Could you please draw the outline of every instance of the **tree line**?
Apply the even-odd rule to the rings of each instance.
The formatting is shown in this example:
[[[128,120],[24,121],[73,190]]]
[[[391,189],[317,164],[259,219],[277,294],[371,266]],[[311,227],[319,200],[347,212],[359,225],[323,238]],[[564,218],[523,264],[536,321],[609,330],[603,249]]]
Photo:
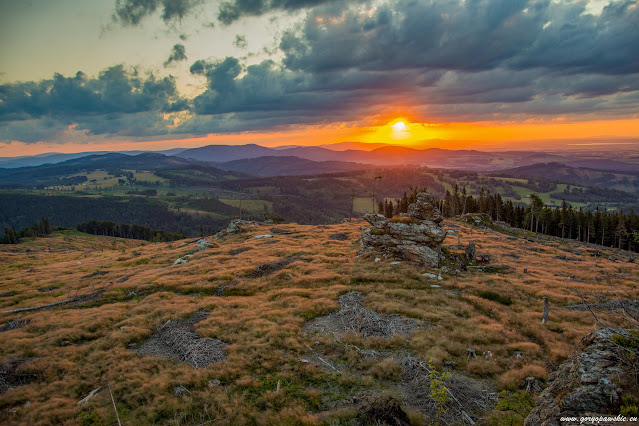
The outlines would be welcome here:
[[[18,244],[22,238],[29,237],[39,237],[50,234],[53,229],[50,221],[48,218],[44,218],[39,221],[36,221],[33,225],[24,228],[19,231],[16,231],[15,227],[5,227],[4,231],[4,235],[0,240],[0,244]]]
[[[223,205],[224,209],[219,217],[210,215],[176,211],[166,201],[153,198],[105,196],[95,198],[69,195],[45,195],[22,192],[0,192],[0,230],[7,228],[21,229],[44,217],[48,217],[53,225],[76,228],[78,224],[92,220],[105,221],[113,221],[119,223],[135,223],[155,229],[163,229],[169,232],[175,232],[190,236],[199,235],[200,226],[204,228],[204,233],[211,234],[228,225],[228,212],[232,211],[232,207]]]
[[[447,218],[468,213],[483,213],[489,215],[493,220],[506,222],[511,226],[553,236],[572,239],[583,242],[624,249],[639,251],[639,216],[632,210],[625,212],[621,210],[610,211],[597,207],[593,210],[585,210],[581,208],[574,208],[564,200],[561,206],[555,207],[546,206],[541,198],[535,193],[530,193],[530,205],[513,204],[510,200],[504,201],[499,193],[493,194],[489,191],[481,190],[479,196],[474,197],[466,193],[465,187],[459,188],[455,186],[452,192],[448,191],[441,203],[442,212]]]
[[[145,240],[153,242],[167,242],[187,238],[184,234],[173,232],[169,232],[162,230],[156,230],[150,227],[136,224],[117,223],[112,221],[102,221],[93,220],[76,225],[78,231],[90,234],[123,238]]]

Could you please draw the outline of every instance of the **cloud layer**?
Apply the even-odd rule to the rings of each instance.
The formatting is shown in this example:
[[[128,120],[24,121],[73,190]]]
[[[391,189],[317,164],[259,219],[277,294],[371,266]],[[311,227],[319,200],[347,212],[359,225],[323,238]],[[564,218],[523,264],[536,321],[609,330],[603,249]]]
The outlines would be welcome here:
[[[73,77],[67,77],[57,74],[51,79],[38,82],[22,82],[0,85],[0,138],[28,142],[51,139],[58,131],[76,124],[78,129],[85,129],[94,134],[118,134],[132,136],[142,136],[167,132],[161,113],[176,109],[175,105],[180,103],[173,77],[156,78],[152,75],[141,76],[135,69],[128,70],[122,65],[116,65],[102,72],[95,78],[89,78],[80,71]]]
[[[197,60],[190,65],[190,73],[206,82],[204,91],[188,101],[178,95],[173,77],[160,79],[115,65],[92,79],[79,72],[75,77],[54,76],[51,80],[0,85],[0,138],[27,141],[41,140],[73,124],[94,134],[143,135],[228,132],[276,128],[282,126],[352,121],[397,110],[410,111],[415,118],[427,121],[524,120],[532,117],[565,115],[585,118],[630,117],[639,109],[639,6],[632,0],[611,1],[598,16],[586,12],[586,2],[539,0],[442,0],[436,1],[386,0],[373,3],[318,0],[235,0],[219,4],[219,19],[226,26],[246,16],[273,12],[307,9],[304,20],[281,34],[278,55],[257,64],[247,65],[245,60],[233,57]],[[149,15],[160,11],[165,22],[182,18],[202,0],[118,0],[115,15],[123,24],[136,25]],[[176,43],[164,66],[187,59],[184,46]],[[236,36],[236,45],[246,47],[244,36]],[[172,113],[182,113],[179,123],[171,118]]]

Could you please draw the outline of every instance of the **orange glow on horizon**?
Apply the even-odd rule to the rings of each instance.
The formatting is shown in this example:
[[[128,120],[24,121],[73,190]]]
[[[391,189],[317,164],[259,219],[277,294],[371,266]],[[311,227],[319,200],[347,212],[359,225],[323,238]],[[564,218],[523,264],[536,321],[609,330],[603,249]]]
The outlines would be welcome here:
[[[429,148],[495,150],[577,149],[579,145],[576,140],[582,139],[587,143],[598,140],[626,138],[636,140],[639,136],[639,118],[617,120],[569,121],[560,117],[553,120],[529,120],[525,122],[467,122],[433,123],[417,122],[402,114],[402,118],[386,119],[382,122],[380,118],[366,120],[375,124],[357,127],[353,122],[319,126],[302,126],[287,130],[210,135],[162,140],[122,140],[101,138],[89,143],[54,143],[48,142],[28,143],[16,142],[0,143],[0,157],[25,156],[49,152],[69,153],[91,151],[160,150],[175,148],[191,148],[214,144],[236,145],[253,143],[270,147],[293,145],[311,146],[344,142],[384,143],[412,147]],[[639,143],[627,142],[625,148],[639,149]],[[565,145],[560,140],[567,140]]]

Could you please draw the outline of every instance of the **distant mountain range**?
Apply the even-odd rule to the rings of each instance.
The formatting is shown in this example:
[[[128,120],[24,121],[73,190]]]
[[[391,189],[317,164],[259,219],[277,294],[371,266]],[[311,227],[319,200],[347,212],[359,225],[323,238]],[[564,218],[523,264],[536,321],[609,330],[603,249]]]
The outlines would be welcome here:
[[[338,144],[319,146],[297,146],[270,148],[254,144],[240,145],[211,145],[198,148],[186,149],[177,148],[152,153],[158,155],[162,155],[201,162],[224,163],[262,158],[259,165],[257,161],[245,161],[228,165],[229,170],[240,168],[247,173],[286,174],[300,174],[305,168],[311,173],[333,171],[356,170],[363,168],[362,164],[376,166],[389,166],[412,165],[473,171],[495,171],[546,163],[559,163],[574,167],[581,167],[618,172],[626,172],[639,171],[639,164],[619,161],[603,158],[580,158],[571,153],[559,154],[531,151],[486,152],[473,150],[449,150],[437,148],[419,149],[381,144],[373,149],[353,149],[366,145],[358,142],[347,142]],[[31,157],[9,158],[0,158],[0,168],[12,168],[50,164],[58,164],[65,161],[92,156],[111,154],[103,152],[88,152],[72,154],[45,154]],[[129,151],[116,154],[127,156],[134,156],[149,152]],[[309,162],[332,162],[332,164],[315,165]],[[288,158],[277,162],[274,157]]]
[[[97,155],[111,154],[115,153],[129,155],[137,155],[145,153],[154,153],[163,154],[169,156],[185,150],[185,148],[173,148],[173,149],[158,151],[142,151],[140,150],[115,152],[111,151],[100,151],[73,153],[68,154],[62,153],[45,153],[32,156],[6,157],[0,157],[0,168],[8,168],[29,167],[38,166],[46,164],[54,164],[74,159]]]
[[[218,163],[262,157],[297,157],[314,161],[335,161],[370,164],[380,166],[419,165],[440,168],[446,168],[481,171],[486,170],[499,170],[543,162],[558,161],[570,161],[570,157],[562,156],[540,152],[513,151],[509,152],[486,152],[471,150],[448,150],[436,148],[420,149],[387,145],[371,150],[348,149],[341,151],[315,146],[303,147],[299,146],[282,149],[275,149],[253,144],[235,146],[223,145],[213,145],[185,150],[176,154],[176,156]]]

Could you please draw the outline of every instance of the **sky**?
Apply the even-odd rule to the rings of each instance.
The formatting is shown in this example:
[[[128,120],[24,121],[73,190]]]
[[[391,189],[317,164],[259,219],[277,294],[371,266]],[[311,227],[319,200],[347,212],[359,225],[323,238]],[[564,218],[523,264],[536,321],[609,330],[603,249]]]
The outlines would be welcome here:
[[[343,142],[385,143],[421,147],[528,150],[595,145],[639,148],[639,6],[636,0],[209,0],[0,0],[0,156],[28,155],[49,152],[186,148],[210,144],[315,145]]]

